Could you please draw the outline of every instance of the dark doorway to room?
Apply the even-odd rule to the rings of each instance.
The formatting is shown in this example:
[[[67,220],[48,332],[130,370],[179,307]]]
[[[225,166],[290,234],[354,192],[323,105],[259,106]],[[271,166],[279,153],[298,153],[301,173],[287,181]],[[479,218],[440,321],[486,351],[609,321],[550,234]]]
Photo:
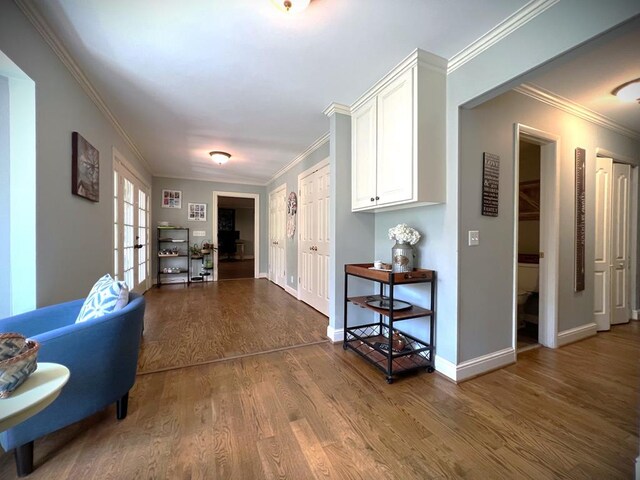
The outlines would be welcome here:
[[[218,280],[228,279],[255,278],[254,259],[256,245],[254,240],[255,236],[255,200],[251,198],[229,197],[219,196],[218,204]]]

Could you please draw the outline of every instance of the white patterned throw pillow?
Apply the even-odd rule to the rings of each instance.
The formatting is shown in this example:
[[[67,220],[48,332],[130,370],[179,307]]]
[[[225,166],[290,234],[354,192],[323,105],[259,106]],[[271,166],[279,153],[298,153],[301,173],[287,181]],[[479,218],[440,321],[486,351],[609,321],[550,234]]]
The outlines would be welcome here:
[[[108,273],[95,283],[89,294],[86,298],[75,323],[79,323],[98,318],[123,308],[127,305],[129,297],[129,291],[125,282],[115,281]]]

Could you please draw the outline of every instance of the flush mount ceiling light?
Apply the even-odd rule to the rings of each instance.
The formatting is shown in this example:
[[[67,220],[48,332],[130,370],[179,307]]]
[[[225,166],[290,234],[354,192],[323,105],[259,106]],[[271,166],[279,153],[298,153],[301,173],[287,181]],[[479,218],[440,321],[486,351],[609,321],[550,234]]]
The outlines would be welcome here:
[[[618,97],[620,100],[628,102],[636,101],[636,102],[640,103],[640,78],[638,78],[621,85],[612,91],[612,94]]]
[[[284,11],[291,13],[296,13],[301,11],[307,8],[311,0],[272,0],[272,2],[276,4],[277,7]]]
[[[212,151],[208,153],[210,155],[212,160],[220,165],[222,165],[226,163],[231,157],[230,153],[219,151]]]

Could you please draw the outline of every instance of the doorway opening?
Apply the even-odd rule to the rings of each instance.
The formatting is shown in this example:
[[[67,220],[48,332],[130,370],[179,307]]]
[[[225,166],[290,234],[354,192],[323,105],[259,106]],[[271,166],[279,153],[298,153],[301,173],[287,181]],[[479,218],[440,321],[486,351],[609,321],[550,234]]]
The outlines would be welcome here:
[[[213,236],[217,249],[214,253],[214,280],[223,280],[249,278],[258,278],[258,253],[259,249],[258,194],[245,194],[222,192],[214,192],[214,213]]]
[[[514,219],[513,300],[513,347],[518,353],[540,345],[556,349],[558,344],[557,312],[559,257],[559,231],[558,158],[559,138],[555,135],[516,123],[514,139]]]
[[[540,158],[541,150],[540,145],[528,141],[521,137],[519,144],[519,165],[518,238],[517,299],[518,297],[517,350],[522,351],[538,346],[539,328],[539,285],[540,235],[540,189],[541,185]]]

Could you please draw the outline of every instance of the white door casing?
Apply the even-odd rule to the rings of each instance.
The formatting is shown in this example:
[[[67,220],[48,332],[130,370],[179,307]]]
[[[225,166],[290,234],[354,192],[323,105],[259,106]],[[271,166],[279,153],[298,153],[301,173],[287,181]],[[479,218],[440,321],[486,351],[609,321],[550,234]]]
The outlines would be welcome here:
[[[611,158],[596,157],[595,187],[595,244],[594,267],[594,320],[599,331],[609,330],[611,322],[611,258],[611,192],[613,167]]]
[[[298,213],[299,218],[298,247],[298,268],[299,274],[298,293],[299,299],[310,305],[322,313],[328,316],[329,298],[329,244],[330,186],[329,165],[327,159],[299,175],[298,182],[299,186]]]
[[[150,200],[149,189],[120,153],[115,148],[113,152],[114,164],[114,232],[113,241],[114,263],[114,275],[116,279],[125,281],[130,290],[139,293],[143,293],[151,286],[150,271]]]
[[[627,323],[631,316],[631,307],[629,295],[630,275],[630,248],[629,244],[630,228],[630,197],[631,169],[629,165],[614,163],[612,181],[611,248],[611,324]]]
[[[286,281],[286,185],[283,184],[269,194],[269,269],[268,274],[271,281],[284,288]]]

